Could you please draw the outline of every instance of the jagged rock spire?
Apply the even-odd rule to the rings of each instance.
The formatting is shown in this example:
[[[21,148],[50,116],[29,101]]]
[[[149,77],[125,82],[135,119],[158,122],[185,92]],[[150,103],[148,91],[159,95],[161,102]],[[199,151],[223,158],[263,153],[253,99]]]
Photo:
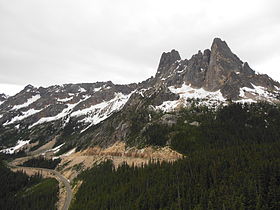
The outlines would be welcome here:
[[[181,59],[179,52],[173,49],[171,52],[164,52],[161,56],[157,72],[157,74],[163,73],[167,70],[168,70],[171,65],[178,60],[182,60]]]
[[[207,90],[214,91],[220,89],[224,84],[232,72],[239,72],[241,71],[243,62],[233,53],[232,52],[225,41],[223,41],[219,38],[215,38],[212,44],[211,49],[211,53],[208,70],[206,75],[205,82],[205,87]]]

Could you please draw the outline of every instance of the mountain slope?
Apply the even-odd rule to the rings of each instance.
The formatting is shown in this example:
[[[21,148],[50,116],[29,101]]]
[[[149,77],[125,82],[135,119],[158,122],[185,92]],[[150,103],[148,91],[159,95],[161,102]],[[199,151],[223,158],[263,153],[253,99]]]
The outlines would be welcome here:
[[[279,92],[280,84],[266,75],[257,74],[246,62],[241,61],[230,49],[226,43],[219,38],[215,38],[210,49],[199,51],[189,59],[182,60],[179,54],[176,50],[162,54],[155,76],[137,84],[121,85],[116,85],[111,82],[103,82],[80,84],[68,84],[60,86],[42,87],[38,88],[28,85],[19,93],[12,97],[7,98],[0,106],[0,147],[3,152],[13,151],[25,148],[29,150],[34,150],[46,143],[55,139],[55,146],[62,145],[65,151],[75,147],[84,148],[95,145],[106,147],[118,141],[123,141],[133,145],[139,145],[147,143],[147,139],[144,134],[151,124],[155,123],[160,126],[168,126],[177,120],[176,116],[169,116],[163,112],[175,111],[192,104],[203,105],[214,108],[221,104],[226,104],[230,101],[241,102],[256,102],[262,100],[274,103],[279,103]],[[17,145],[11,151],[4,148]]]

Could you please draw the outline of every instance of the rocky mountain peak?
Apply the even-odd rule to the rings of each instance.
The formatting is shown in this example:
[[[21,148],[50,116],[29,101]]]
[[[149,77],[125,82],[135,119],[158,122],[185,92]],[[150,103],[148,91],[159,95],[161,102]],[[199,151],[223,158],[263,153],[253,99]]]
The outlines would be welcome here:
[[[212,44],[211,49],[211,55],[210,57],[208,70],[206,74],[205,83],[205,87],[206,89],[211,91],[215,91],[221,88],[227,80],[228,78],[231,74],[231,72],[239,72],[242,70],[242,66],[243,62],[234,54],[228,46],[226,42],[221,40],[220,38],[215,38]]]
[[[219,38],[215,38],[211,46],[211,49],[207,49],[203,51],[200,50],[189,59],[182,60],[178,52],[174,50],[170,52],[162,54],[157,72],[150,86],[159,87],[163,85],[169,87],[171,86],[180,87],[185,84],[193,88],[199,89],[202,88],[206,91],[211,92],[220,91],[225,99],[239,100],[245,97],[241,89],[244,88],[254,92],[256,87],[257,88],[267,89],[269,91],[278,91],[280,84],[266,75],[256,74],[254,70],[252,70],[248,63],[241,60],[232,52],[227,43]],[[253,94],[254,100],[255,100],[258,94]]]
[[[28,84],[28,85],[24,87],[24,89],[19,93],[30,93],[38,91],[37,90],[37,88],[30,84]]]
[[[163,74],[169,69],[172,64],[179,60],[181,60],[181,58],[179,52],[173,49],[169,52],[164,52],[161,56],[157,72],[157,75],[162,74]]]
[[[35,87],[33,85],[29,84],[23,88],[25,89],[23,90],[34,89]]]

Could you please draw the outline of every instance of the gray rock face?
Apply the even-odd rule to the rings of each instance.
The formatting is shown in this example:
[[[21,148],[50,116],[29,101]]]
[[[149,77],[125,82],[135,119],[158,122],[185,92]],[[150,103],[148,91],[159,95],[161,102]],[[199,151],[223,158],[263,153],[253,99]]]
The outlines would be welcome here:
[[[207,49],[202,52],[200,51],[189,59],[179,60],[179,53],[174,50],[168,53],[163,54],[155,77],[150,84],[158,87],[159,85],[172,86],[178,87],[185,83],[185,84],[190,85],[194,88],[202,88],[208,91],[215,91],[220,90],[222,94],[225,98],[235,100],[239,99],[240,89],[241,87],[253,88],[253,85],[260,86],[272,91],[276,91],[276,87],[280,88],[280,84],[269,77],[270,76],[257,74],[251,69],[248,63],[240,60],[231,50],[225,41],[223,41],[219,38],[215,38],[212,43],[211,50]]]
[[[164,52],[161,57],[160,60],[157,72],[157,76],[159,76],[165,74],[169,69],[172,64],[179,60],[181,60],[181,58],[178,51],[177,51],[173,49],[171,52]]]
[[[218,38],[215,38],[211,47],[211,53],[208,70],[207,71],[205,81],[205,87],[206,89],[211,91],[215,91],[221,88],[226,82],[229,76],[232,72],[240,72],[242,68],[242,61],[234,54],[233,54],[228,46],[225,42]]]
[[[186,68],[186,72],[184,78],[185,83],[190,84],[194,87],[196,88],[200,88],[203,87],[206,75],[207,69],[208,69],[211,52],[209,49],[205,50],[203,54],[202,53],[201,51],[194,55],[192,57],[188,62],[188,64]]]

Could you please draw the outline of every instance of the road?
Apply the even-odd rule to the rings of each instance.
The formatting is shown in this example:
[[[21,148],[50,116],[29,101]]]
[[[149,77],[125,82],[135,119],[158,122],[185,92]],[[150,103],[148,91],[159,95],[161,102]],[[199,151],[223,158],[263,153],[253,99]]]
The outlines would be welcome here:
[[[25,167],[20,166],[10,165],[10,167],[15,167],[19,169],[29,169],[33,170],[44,171],[49,173],[55,177],[59,182],[62,182],[65,187],[66,193],[66,197],[63,206],[61,210],[68,210],[73,196],[70,184],[68,180],[62,175],[57,171],[49,169],[43,168]]]

